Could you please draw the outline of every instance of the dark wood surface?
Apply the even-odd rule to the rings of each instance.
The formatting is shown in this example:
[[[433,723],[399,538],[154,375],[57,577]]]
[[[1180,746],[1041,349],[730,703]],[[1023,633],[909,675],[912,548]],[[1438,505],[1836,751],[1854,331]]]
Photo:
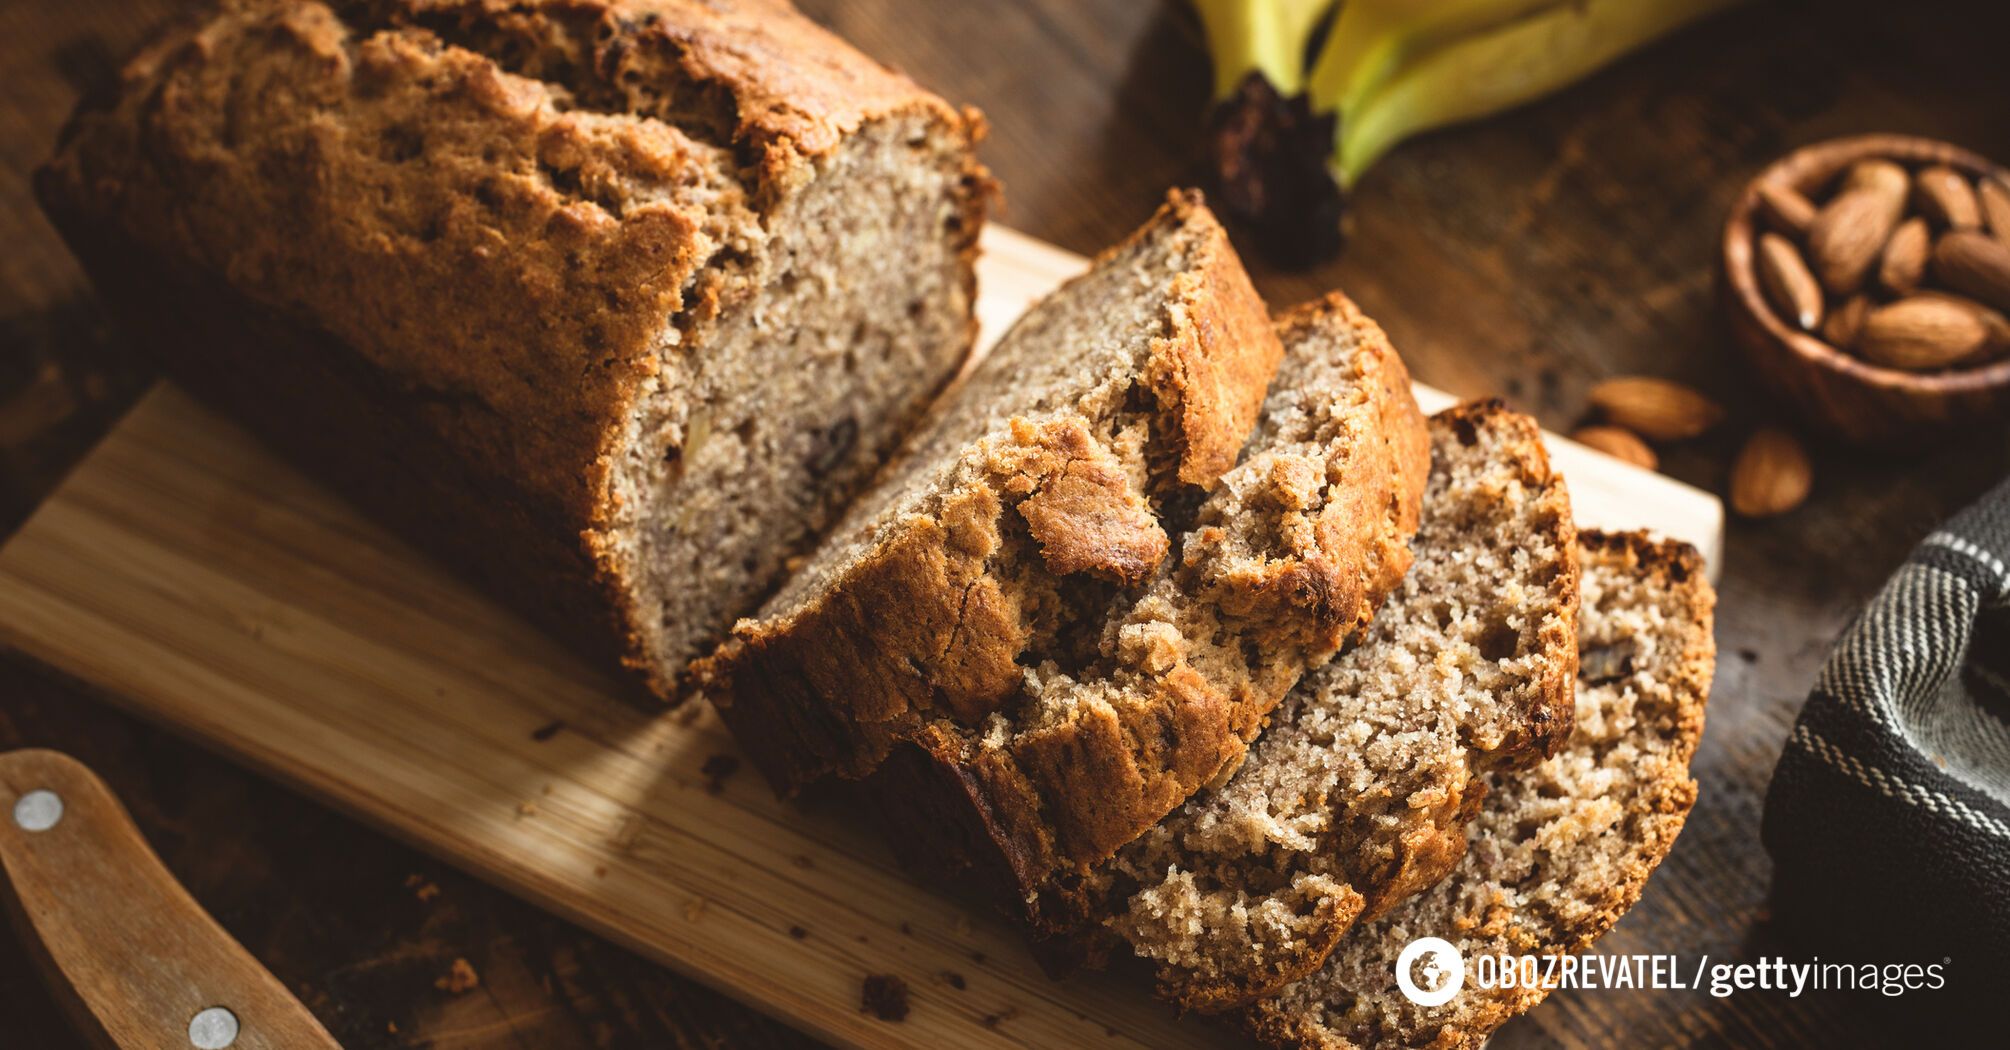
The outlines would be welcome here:
[[[1987,4],[1771,4],[1731,12],[1541,105],[1403,146],[1357,187],[1351,243],[1341,261],[1305,275],[1258,269],[1261,286],[1279,304],[1342,285],[1386,324],[1419,378],[1463,394],[1498,393],[1562,430],[1579,420],[1585,388],[1606,375],[1641,372],[1689,379],[1734,406],[1732,424],[1665,457],[1671,474],[1718,489],[1738,436],[1774,412],[1753,389],[1712,303],[1714,245],[1730,199],[1747,177],[1788,148],[1840,134],[1889,130],[1941,137],[2010,160],[2010,64],[2001,59],[2007,19]],[[781,1026],[108,708],[38,668],[0,661],[0,748],[49,745],[97,768],[190,891],[350,1047],[785,1047],[807,1042]],[[1703,796],[1675,851],[1607,948],[1729,960],[1810,951],[1768,923],[1769,864],[1757,840],[1763,790],[1794,713],[1835,632],[1919,537],[2010,469],[2005,429],[1992,425],[1929,453],[1896,456],[1818,446],[1812,503],[1782,520],[1732,524],[1722,586],[1719,672],[1697,770]],[[1170,8],[1142,0],[807,0],[805,7],[871,52],[992,118],[987,159],[1008,186],[1003,221],[1077,251],[1095,251],[1145,217],[1167,185],[1195,177],[1207,65],[1191,28]],[[180,6],[167,0],[11,0],[0,12],[0,528],[16,526],[151,379],[104,322],[80,273],[30,201],[26,180],[80,89],[103,78],[154,21]],[[1496,1046],[1864,1043],[1883,1031],[1862,1002],[1837,992],[1792,999],[1756,990],[1721,999],[1695,992],[1565,994],[1505,1031]],[[15,944],[0,941],[0,1012],[9,1046],[64,1047],[75,1043]],[[480,975],[479,987],[456,993],[443,980],[458,958]]]

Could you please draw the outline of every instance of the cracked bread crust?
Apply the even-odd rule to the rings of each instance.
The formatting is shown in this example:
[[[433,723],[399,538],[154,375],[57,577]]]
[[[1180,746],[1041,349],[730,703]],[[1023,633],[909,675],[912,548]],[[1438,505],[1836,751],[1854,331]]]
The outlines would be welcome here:
[[[983,128],[974,113],[959,113],[778,2],[230,0],[203,22],[167,32],[128,63],[114,92],[80,108],[36,185],[46,208],[104,290],[183,384],[229,411],[404,533],[594,656],[628,664],[666,700],[684,664],[638,579],[646,570],[635,536],[658,511],[659,495],[631,478],[637,467],[695,450],[709,343],[766,293],[789,216],[867,135],[911,128],[948,220],[938,235],[944,276],[919,315],[934,341],[829,470],[828,491],[809,495],[776,543],[798,542],[862,477],[954,372],[974,333],[974,246],[991,186],[970,152]]]
[[[1451,407],[1430,420],[1435,459],[1409,574],[1383,606],[1362,642],[1309,675],[1284,702],[1236,775],[1215,792],[1193,799],[1124,850],[1090,882],[1090,894],[1109,898],[1091,909],[1140,954],[1156,961],[1161,994],[1184,1009],[1213,1012],[1246,1004],[1316,970],[1347,930],[1438,881],[1465,850],[1464,828],[1485,794],[1485,771],[1529,765],[1550,753],[1569,731],[1578,598],[1575,535],[1566,488],[1550,468],[1536,423],[1491,401]]]
[[[1268,712],[1304,671],[1361,628],[1404,569],[1428,454],[1406,372],[1378,328],[1338,297],[1295,314],[1284,330],[1324,326],[1346,332],[1353,344],[1324,358],[1305,347],[1286,356],[1255,444],[1196,510],[1176,512],[1177,490],[1158,501],[1166,528],[1190,513],[1192,522],[1139,588],[1120,571],[1158,547],[1164,529],[1118,528],[1138,544],[1094,544],[1107,552],[1091,569],[1115,585],[1081,590],[1052,545],[1012,537],[1035,530],[1011,514],[1010,488],[989,483],[958,488],[935,512],[907,522],[858,566],[870,570],[901,557],[903,573],[855,571],[804,608],[845,610],[847,628],[801,616],[746,625],[709,668],[715,682],[732,687],[722,709],[757,755],[803,725],[826,736],[824,769],[862,777],[909,867],[940,881],[979,885],[1031,918],[1056,874],[1100,860],[1234,764]],[[1022,449],[1030,432],[1082,423],[1015,419],[1008,448]],[[1274,408],[1290,403],[1295,423],[1266,434]],[[1204,318],[1203,303],[1182,301],[1175,318]],[[995,447],[982,443],[964,461],[995,462]],[[1325,393],[1324,403],[1301,407],[1300,385]],[[1252,296],[1237,323],[1263,316]],[[932,568],[962,564],[958,576]]]
[[[1395,988],[1394,965],[1401,948],[1419,936],[1443,936],[1471,959],[1483,954],[1548,955],[1585,952],[1637,902],[1650,875],[1671,848],[1697,795],[1688,767],[1701,736],[1715,656],[1712,627],[1715,598],[1699,554],[1686,544],[1653,540],[1641,534],[1586,532],[1580,536],[1583,582],[1576,729],[1558,753],[1530,770],[1493,774],[1493,790],[1471,828],[1472,846],[1453,873],[1435,887],[1402,904],[1340,946],[1321,971],[1242,1013],[1243,1026],[1271,1046],[1296,1050],[1332,1050],[1392,1046],[1472,1050],[1498,1027],[1546,998],[1545,989],[1481,989],[1470,986],[1443,1007],[1414,1006]]]

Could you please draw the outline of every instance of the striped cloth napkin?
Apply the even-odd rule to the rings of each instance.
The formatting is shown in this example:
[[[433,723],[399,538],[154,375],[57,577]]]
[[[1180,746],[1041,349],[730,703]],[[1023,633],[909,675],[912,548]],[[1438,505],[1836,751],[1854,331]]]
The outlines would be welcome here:
[[[1789,736],[1766,799],[1762,836],[1776,866],[1772,910],[1787,926],[1851,963],[1945,964],[1948,991],[1922,996],[1935,1010],[2000,1009],[2010,989],[2010,566],[2010,481],[1928,537],[1842,635]]]

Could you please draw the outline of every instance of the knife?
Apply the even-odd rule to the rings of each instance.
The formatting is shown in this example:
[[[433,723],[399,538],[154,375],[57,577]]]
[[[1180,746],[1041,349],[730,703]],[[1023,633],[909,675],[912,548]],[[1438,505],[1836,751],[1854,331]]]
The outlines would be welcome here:
[[[55,751],[28,749],[0,754],[0,898],[59,1003],[92,1046],[121,1050],[315,1050],[340,1046],[295,996],[210,917],[163,865],[108,787],[81,762]]]

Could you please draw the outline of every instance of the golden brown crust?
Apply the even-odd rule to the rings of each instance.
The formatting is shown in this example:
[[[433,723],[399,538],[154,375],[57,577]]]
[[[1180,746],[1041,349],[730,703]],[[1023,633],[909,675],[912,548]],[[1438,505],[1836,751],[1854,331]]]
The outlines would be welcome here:
[[[184,323],[152,335],[172,373],[341,485],[378,514],[545,623],[602,653],[617,652],[667,698],[673,685],[643,649],[627,573],[613,549],[623,510],[613,490],[625,422],[661,369],[657,345],[666,318],[693,332],[737,305],[735,229],[752,229],[853,130],[892,113],[924,114],[941,133],[974,144],[982,126],[830,36],[781,2],[661,0],[389,1],[234,0],[204,23],[169,33],[136,55],[107,105],[80,109],[36,183],[45,207],[119,305],[154,329],[162,312]],[[572,82],[549,82],[441,38],[446,32],[559,34],[573,24],[593,29],[594,57]],[[725,132],[595,93],[594,70],[739,115]],[[975,243],[990,184],[973,159],[966,168],[957,245],[967,301],[973,303]],[[245,320],[199,317],[152,288],[165,283]]]
[[[1266,306],[1252,285],[1224,229],[1211,220],[1193,272],[1180,277],[1173,309],[1177,322],[1170,335],[1156,344],[1144,379],[1157,395],[1163,414],[1177,426],[1178,479],[1185,484],[1207,489],[1234,465],[1261,407],[1283,352]],[[1207,209],[1198,191],[1173,191],[1166,206],[1177,221],[1188,222]]]

